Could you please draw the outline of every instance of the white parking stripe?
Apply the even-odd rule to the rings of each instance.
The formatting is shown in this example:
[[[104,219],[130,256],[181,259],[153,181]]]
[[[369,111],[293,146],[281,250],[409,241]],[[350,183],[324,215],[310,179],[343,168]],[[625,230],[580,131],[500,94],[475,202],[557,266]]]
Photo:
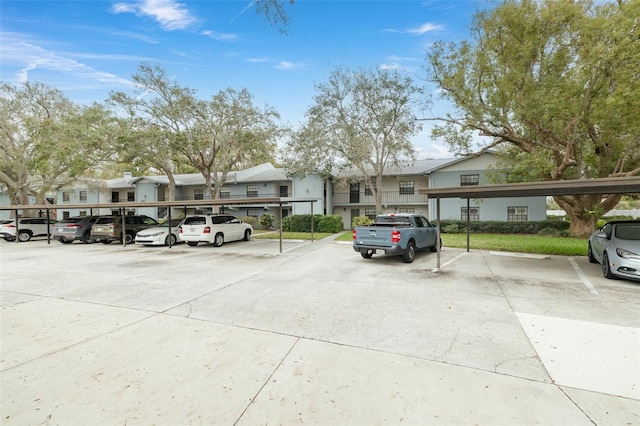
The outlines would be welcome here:
[[[579,277],[592,294],[598,294],[598,293],[593,285],[586,275],[584,273],[577,263],[573,258],[569,257],[568,259],[571,264]]]
[[[448,261],[442,264],[440,268],[441,269],[448,265],[448,264],[452,263],[457,260],[463,256],[467,254],[467,252],[463,252],[463,253]]]

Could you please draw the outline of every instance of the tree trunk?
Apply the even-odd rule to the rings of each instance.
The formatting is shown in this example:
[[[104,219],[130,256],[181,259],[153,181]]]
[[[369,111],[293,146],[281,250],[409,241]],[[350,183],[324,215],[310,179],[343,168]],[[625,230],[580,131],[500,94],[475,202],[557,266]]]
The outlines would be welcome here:
[[[571,222],[569,231],[571,236],[575,238],[588,238],[591,233],[596,229],[597,220],[610,210],[616,206],[622,197],[622,194],[612,194],[608,195],[594,194],[589,195],[561,196],[554,196],[554,199],[557,203],[567,214]]]
[[[573,215],[569,213],[570,225],[569,233],[572,237],[577,238],[588,238],[591,233],[595,230],[596,226],[597,220],[596,216],[592,215]]]

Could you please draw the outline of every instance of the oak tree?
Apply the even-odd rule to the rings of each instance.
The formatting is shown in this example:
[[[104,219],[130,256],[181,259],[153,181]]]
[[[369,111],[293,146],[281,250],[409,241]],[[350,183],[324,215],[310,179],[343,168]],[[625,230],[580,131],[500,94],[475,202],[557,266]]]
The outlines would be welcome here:
[[[353,175],[363,177],[376,199],[376,211],[382,211],[382,177],[387,166],[405,164],[415,159],[415,150],[410,138],[418,133],[423,127],[416,114],[426,105],[423,89],[410,77],[394,70],[381,70],[361,69],[354,71],[338,68],[332,72],[328,80],[315,86],[317,92],[313,104],[306,113],[307,121],[301,129],[292,135],[286,146],[283,162],[290,173],[303,173],[340,171],[348,176],[350,169],[355,169]]]
[[[454,151],[464,153],[497,150],[505,154],[511,168],[510,178],[522,181],[580,179],[639,175],[640,171],[640,17],[640,2],[623,0],[609,2],[542,0],[506,0],[493,9],[478,12],[474,15],[471,40],[458,43],[435,43],[428,55],[428,79],[437,85],[442,99],[453,105],[449,112],[431,118],[441,122],[433,131],[434,136],[443,138]],[[621,198],[620,194],[554,196],[555,201],[570,216],[572,236],[584,237],[594,229],[597,218],[615,206]]]

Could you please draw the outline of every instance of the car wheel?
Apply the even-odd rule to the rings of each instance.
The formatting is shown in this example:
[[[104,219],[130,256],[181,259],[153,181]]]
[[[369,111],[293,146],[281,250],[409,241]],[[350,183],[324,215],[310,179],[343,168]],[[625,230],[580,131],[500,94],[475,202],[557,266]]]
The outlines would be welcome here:
[[[15,237],[11,237],[7,236],[8,237],[4,237],[5,241],[15,241]]]
[[[192,241],[188,241],[187,243],[188,245],[194,247],[192,246],[197,246],[198,244],[198,242]]]
[[[171,234],[165,238],[165,245],[170,246],[172,246],[176,244],[177,239],[175,235]]]
[[[407,245],[405,252],[402,256],[402,258],[403,262],[407,263],[411,263],[414,261],[416,252],[415,245],[415,244],[412,239]]]
[[[134,235],[130,233],[126,233],[125,236],[125,244],[133,244],[135,236],[136,235]]]
[[[26,242],[30,240],[31,238],[31,233],[28,231],[20,231],[18,235],[19,241],[22,242]]]
[[[113,241],[108,239],[106,240],[101,240],[101,243],[106,244],[111,244],[112,242]]]
[[[65,238],[59,238],[58,240],[59,242],[64,244],[68,244],[72,243],[72,240],[69,240]]]
[[[434,246],[430,246],[429,248],[431,252],[437,252],[438,250],[438,249],[435,244]],[[442,247],[442,239],[441,241],[440,239],[439,244],[440,250]]]
[[[614,274],[613,274],[611,270],[608,256],[606,252],[604,252],[602,262],[602,269],[604,277],[610,279],[614,279],[616,278]]]
[[[369,250],[370,251],[362,252],[361,251],[361,256],[366,259],[368,259],[372,258],[373,254],[373,251]]]
[[[224,237],[222,233],[217,233],[215,236],[213,244],[216,248],[217,247],[221,246],[224,242]]]
[[[588,246],[588,259],[590,263],[594,263],[594,264],[598,263],[598,262],[594,256],[593,253],[591,243],[589,243]]]
[[[250,239],[251,231],[248,229],[246,230],[245,231],[243,240],[245,241],[249,241]]]

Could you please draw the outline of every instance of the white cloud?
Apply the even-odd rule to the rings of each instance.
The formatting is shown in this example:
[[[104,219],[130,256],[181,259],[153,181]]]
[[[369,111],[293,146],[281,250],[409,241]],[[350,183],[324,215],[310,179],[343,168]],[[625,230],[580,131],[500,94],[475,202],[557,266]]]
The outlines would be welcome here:
[[[285,70],[292,70],[299,69],[304,67],[304,65],[300,63],[296,63],[288,61],[280,61],[275,67],[276,69]]]
[[[220,41],[230,41],[235,40],[237,36],[234,34],[225,33],[221,33],[210,30],[206,30],[201,32],[201,34],[213,39]]]
[[[188,29],[198,21],[184,5],[173,0],[140,0],[130,3],[117,3],[113,5],[112,10],[115,13],[133,13],[139,16],[143,16],[150,17],[158,22],[163,29],[168,31]]]
[[[386,64],[381,64],[379,67],[380,70],[398,70],[402,68],[398,63],[388,63]]]
[[[270,61],[266,58],[247,58],[246,60],[247,62],[256,63],[262,63]]]
[[[415,35],[422,35],[428,32],[436,31],[444,28],[444,26],[431,23],[426,23],[421,26],[416,28],[413,28],[406,31],[409,33]]]
[[[1,37],[0,52],[4,64],[13,66],[16,70],[16,80],[20,82],[28,81],[30,72],[37,69],[51,71],[73,77],[78,83],[82,81],[97,83],[104,83],[116,86],[132,86],[132,82],[114,74],[96,69],[77,60],[43,48],[31,42],[21,40],[19,34],[2,33]],[[98,55],[84,55],[88,57],[95,57]],[[83,55],[75,55],[79,58]],[[133,58],[127,56],[128,60]]]

